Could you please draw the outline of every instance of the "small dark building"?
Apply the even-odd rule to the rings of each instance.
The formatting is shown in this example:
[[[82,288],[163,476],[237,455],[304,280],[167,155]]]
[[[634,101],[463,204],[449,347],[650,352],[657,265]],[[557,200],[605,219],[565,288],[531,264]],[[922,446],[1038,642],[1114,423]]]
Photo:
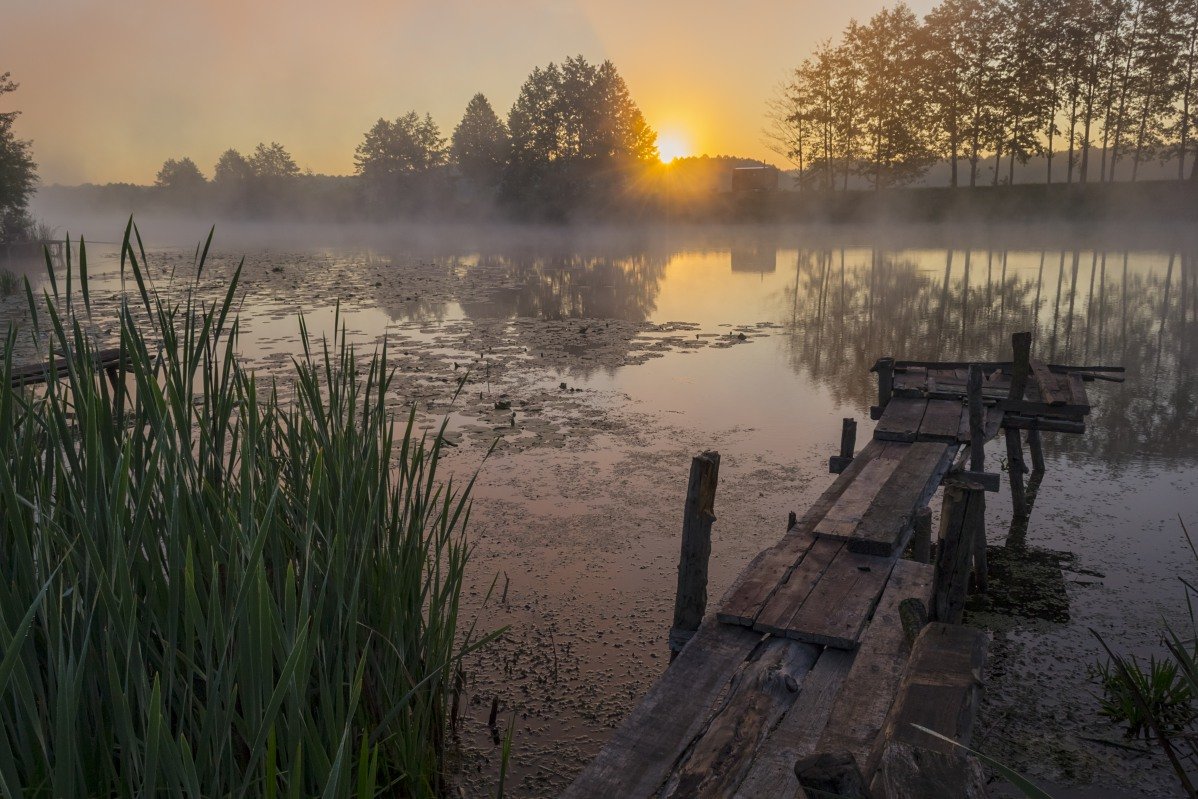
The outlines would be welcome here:
[[[748,192],[773,192],[778,190],[780,171],[773,166],[735,167],[732,172],[732,189],[733,193]]]

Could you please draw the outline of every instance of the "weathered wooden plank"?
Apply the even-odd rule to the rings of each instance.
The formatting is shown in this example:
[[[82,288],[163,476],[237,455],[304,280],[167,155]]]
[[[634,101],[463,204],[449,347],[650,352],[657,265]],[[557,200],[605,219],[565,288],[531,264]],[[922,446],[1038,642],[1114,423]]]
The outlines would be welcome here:
[[[750,770],[755,753],[782,716],[789,710],[800,694],[801,686],[820,654],[819,647],[783,639],[772,639],[762,645],[734,678],[724,702],[667,780],[664,796],[668,799],[715,797],[726,797],[736,790]]]
[[[69,373],[70,360],[66,358],[55,358],[51,363],[35,363],[13,368],[11,372],[10,383],[11,388],[38,384],[64,377]],[[118,368],[122,362],[120,348],[110,348],[93,352],[93,361],[100,370]]]
[[[760,553],[755,566],[727,596],[717,612],[717,619],[724,623],[752,626],[761,612],[776,592],[779,585],[787,580],[798,564],[802,562],[810,548],[818,539],[810,529],[804,529],[801,520],[784,537],[778,544]]]
[[[863,515],[858,525],[848,538],[850,551],[886,556],[894,554],[903,543],[914,518],[914,513],[930,481],[940,482],[937,468],[950,445],[936,442],[918,442],[907,447],[902,459]]]
[[[810,595],[836,557],[844,547],[844,542],[828,538],[819,538],[807,553],[803,560],[779,586],[777,590],[758,616],[753,626],[756,631],[785,635],[790,628],[794,616]]]
[[[905,599],[918,599],[930,608],[934,577],[933,566],[900,560],[896,564],[872,618],[861,638],[860,648],[831,711],[828,724],[821,735],[816,751],[846,751],[852,752],[859,764],[867,764],[872,746],[882,728],[902,678],[911,648],[901,624],[899,606]]]
[[[749,772],[737,790],[734,799],[759,799],[763,797],[794,797],[800,788],[794,773],[795,761],[814,753],[818,740],[828,721],[836,699],[855,659],[853,650],[825,649],[802,684],[799,697],[758,750]]]
[[[927,625],[916,640],[896,697],[863,770],[868,777],[875,771],[885,748],[894,743],[905,744],[950,754],[956,747],[916,729],[913,724],[925,727],[967,746],[972,733],[987,648],[987,637],[983,631],[959,625],[934,622]]]
[[[915,441],[927,404],[927,400],[907,397],[895,397],[888,403],[874,431],[874,437],[879,440],[905,442]]]
[[[1039,389],[1041,400],[1049,405],[1064,404],[1066,398],[1059,393],[1057,377],[1041,362],[1031,359],[1030,364],[1031,373]],[[1010,399],[1022,399],[1022,396],[1015,396]]]
[[[1081,375],[1075,373],[1068,376],[1068,384],[1070,404],[1079,407],[1084,407],[1087,414],[1091,408],[1091,406],[1084,380]]]
[[[584,769],[564,793],[563,797],[604,799],[614,796],[648,796],[659,789],[674,764],[708,720],[715,701],[727,687],[732,677],[761,640],[761,636],[742,627],[720,624],[710,617],[615,732],[596,758]]]
[[[1000,410],[1031,416],[1049,416],[1055,418],[1066,418],[1073,421],[1077,421],[1090,411],[1088,404],[1084,406],[1066,402],[1060,402],[1053,404],[1028,400],[1018,400],[1000,399],[996,404]]]
[[[886,450],[880,453],[860,472],[858,476],[845,490],[815,527],[814,531],[817,536],[844,539],[853,537],[864,515],[900,464],[908,447],[900,444],[888,444]]]
[[[919,441],[932,440],[953,441],[957,439],[960,420],[961,402],[948,399],[934,399],[929,400],[918,431],[917,437]]]
[[[887,582],[896,559],[855,553],[844,549],[839,552],[790,621],[786,634],[790,638],[838,648],[851,649],[857,647],[863,627],[873,612]]]
[[[1026,416],[1018,414],[1008,413],[1002,419],[1002,427],[1009,430],[1034,429],[1046,431],[1072,433],[1079,434],[1085,432],[1085,422],[1068,419],[1059,419],[1036,416]]]
[[[717,614],[720,621],[751,626],[774,593],[780,583],[786,580],[814,542],[813,529],[861,472],[872,460],[888,450],[889,444],[871,439],[856,455],[853,460],[788,532],[779,543],[758,555],[756,567],[724,599]]]

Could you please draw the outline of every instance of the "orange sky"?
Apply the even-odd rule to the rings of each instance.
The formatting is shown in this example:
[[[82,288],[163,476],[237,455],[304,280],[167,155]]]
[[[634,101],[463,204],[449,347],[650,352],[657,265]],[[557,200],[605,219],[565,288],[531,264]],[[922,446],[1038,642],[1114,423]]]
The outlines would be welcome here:
[[[223,149],[251,150],[258,141],[280,141],[304,168],[327,173],[351,173],[353,152],[370,125],[380,117],[393,118],[410,109],[431,113],[448,136],[472,94],[482,90],[504,118],[531,68],[580,52],[593,61],[613,59],[652,126],[673,139],[687,140],[693,153],[737,154],[777,161],[763,142],[764,108],[775,87],[820,39],[838,35],[850,18],[866,19],[883,6],[882,0],[739,0],[439,0],[5,0],[0,17],[0,72],[11,71],[22,88],[1,100],[0,110],[21,109],[17,135],[32,139],[43,183],[150,181],[165,158],[191,156],[207,175]],[[931,0],[909,3],[920,15],[933,6]]]

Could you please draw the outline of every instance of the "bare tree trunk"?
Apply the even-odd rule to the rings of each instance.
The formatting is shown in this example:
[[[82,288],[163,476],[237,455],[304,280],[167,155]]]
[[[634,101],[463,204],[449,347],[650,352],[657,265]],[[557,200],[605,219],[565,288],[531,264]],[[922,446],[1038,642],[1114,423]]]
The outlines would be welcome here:
[[[1193,84],[1193,76],[1195,65],[1195,50],[1198,43],[1198,11],[1193,16],[1193,25],[1191,26],[1189,46],[1186,61],[1187,65],[1186,76],[1182,96],[1182,112],[1180,122],[1180,136],[1178,174],[1178,180],[1182,180],[1184,176],[1184,169],[1188,145],[1188,137],[1190,122],[1190,97]]]
[[[1115,121],[1115,129],[1112,146],[1109,181],[1114,182],[1116,169],[1123,132],[1123,121],[1126,113],[1127,97],[1129,84],[1130,68],[1133,60],[1136,38],[1138,32],[1139,12],[1137,8],[1137,10],[1128,40],[1127,54],[1121,83],[1119,109]]]
[[[1076,146],[1076,131],[1078,116],[1078,99],[1080,92],[1074,91],[1071,102],[1069,136],[1069,146],[1067,166],[1067,178],[1066,183],[1070,185],[1073,181],[1073,177],[1075,162],[1074,154]]]

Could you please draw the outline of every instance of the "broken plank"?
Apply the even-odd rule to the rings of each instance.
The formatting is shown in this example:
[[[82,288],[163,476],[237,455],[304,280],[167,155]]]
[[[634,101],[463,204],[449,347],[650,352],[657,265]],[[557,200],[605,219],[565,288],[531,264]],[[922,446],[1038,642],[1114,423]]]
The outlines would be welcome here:
[[[1065,398],[1060,394],[1057,377],[1041,362],[1033,360],[1030,363],[1031,372],[1039,389],[1041,400],[1045,403],[1051,405],[1065,404]],[[1023,397],[1011,397],[1011,399],[1023,399]]]
[[[791,528],[779,543],[759,554],[756,560],[756,567],[736,586],[725,595],[716,616],[722,622],[751,626],[770,599],[780,583],[786,580],[814,542],[813,529],[861,472],[872,460],[888,450],[889,444],[871,439],[844,470]]]
[[[839,552],[790,621],[786,634],[790,638],[837,648],[851,649],[856,647],[865,624],[874,610],[895,563],[893,558],[859,554],[845,549]]]
[[[759,643],[761,636],[741,627],[720,624],[709,618],[615,732],[596,758],[591,761],[564,793],[562,797],[605,799],[612,796],[648,796],[656,792],[668,775],[669,771],[710,717],[712,707],[741,665]]]
[[[844,547],[844,542],[827,538],[819,538],[786,580],[779,585],[777,590],[758,616],[753,626],[756,631],[784,635],[789,631],[792,618],[807,599],[833,561]]]
[[[927,404],[927,400],[907,397],[895,397],[888,403],[874,431],[874,437],[879,440],[905,442],[915,441]]]
[[[918,440],[934,440],[953,441],[957,439],[960,420],[961,402],[949,399],[935,399],[929,400],[919,428],[917,436]]]
[[[736,789],[750,770],[755,753],[779,720],[792,706],[820,652],[819,647],[783,639],[774,639],[763,643],[732,681],[727,697],[685,756],[667,779],[664,799],[726,797]]]
[[[899,607],[905,599],[918,599],[930,608],[934,578],[934,567],[900,559],[896,564],[871,621],[862,636],[860,648],[830,715],[828,725],[821,735],[816,750],[826,752],[846,750],[853,754],[859,764],[866,764],[872,746],[881,730],[900,683],[911,648],[901,623]]]
[[[795,797],[800,786],[793,770],[796,761],[814,753],[821,733],[829,720],[832,709],[855,659],[855,652],[851,650],[825,649],[802,684],[798,698],[759,749],[748,774],[738,788],[735,799],[757,799],[761,797]]]
[[[815,527],[814,531],[817,536],[844,539],[854,536],[862,518],[901,462],[908,447],[900,444],[888,444],[886,450],[875,457],[846,489]]]
[[[849,549],[854,552],[886,556],[893,555],[905,540],[905,534],[912,524],[914,513],[931,481],[933,493],[940,478],[938,469],[950,445],[937,442],[918,442],[907,447],[901,460],[861,518],[860,522],[848,537]]]

